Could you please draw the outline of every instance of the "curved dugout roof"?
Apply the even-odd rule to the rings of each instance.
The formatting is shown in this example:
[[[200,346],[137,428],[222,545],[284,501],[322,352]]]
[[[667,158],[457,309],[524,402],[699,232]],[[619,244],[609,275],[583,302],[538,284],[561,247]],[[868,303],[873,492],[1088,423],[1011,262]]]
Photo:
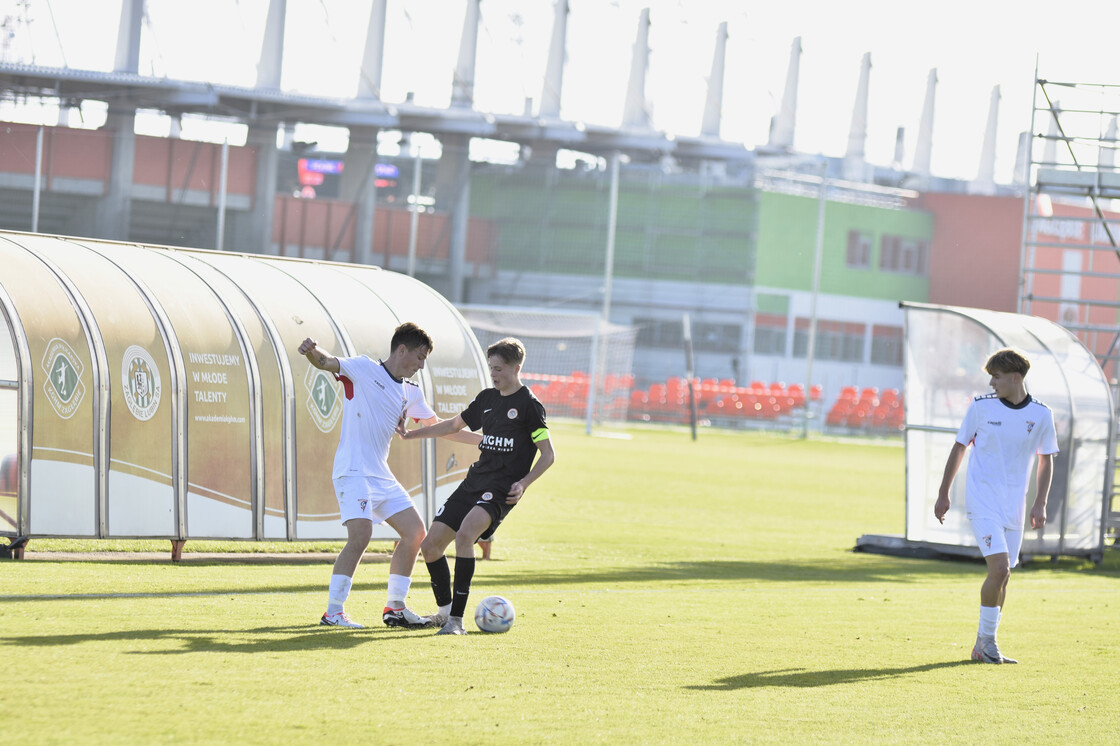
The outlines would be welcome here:
[[[942,526],[933,517],[933,507],[948,455],[971,398],[990,392],[984,365],[991,353],[1007,345],[1025,351],[1032,364],[1025,381],[1029,393],[1052,409],[1059,447],[1048,504],[1048,523],[1042,531],[1026,529],[1022,552],[1026,555],[1099,555],[1103,550],[1104,511],[1111,492],[1110,466],[1113,408],[1109,384],[1095,358],[1075,336],[1061,326],[1039,317],[969,308],[903,303],[906,323],[905,374],[907,490],[906,540],[975,548],[976,544],[964,510],[951,510]],[[953,485],[952,503],[964,507],[967,459]],[[1028,500],[1033,502],[1034,480]]]
[[[415,321],[430,333],[436,345],[417,381],[442,419],[460,412],[487,383],[486,361],[469,326],[444,298],[415,279],[373,267],[0,232],[0,312],[0,457],[0,534],[47,536],[288,539],[345,537],[330,479],[344,394],[339,383],[295,352],[300,341],[309,336],[337,355],[366,354],[376,359],[387,354],[392,331],[402,321]],[[396,442],[389,463],[426,519],[462,477],[478,451],[448,440]],[[385,528],[374,536],[394,536]]]

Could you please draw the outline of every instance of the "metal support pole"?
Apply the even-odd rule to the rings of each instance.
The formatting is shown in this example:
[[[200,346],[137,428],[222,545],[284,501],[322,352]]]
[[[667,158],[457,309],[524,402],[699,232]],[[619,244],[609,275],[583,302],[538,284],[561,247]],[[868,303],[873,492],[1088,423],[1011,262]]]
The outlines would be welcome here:
[[[408,251],[407,274],[411,277],[415,277],[415,266],[418,231],[418,220],[420,205],[421,174],[422,164],[420,148],[416,147],[414,158],[414,165],[410,222],[410,229]]]
[[[697,440],[697,423],[698,417],[696,395],[694,388],[694,366],[693,343],[689,313],[684,313],[682,320],[682,326],[684,346],[686,361],[686,371],[689,399],[689,416],[692,440]]]
[[[609,324],[615,248],[615,237],[617,222],[620,153],[616,151],[611,154],[610,163],[610,181],[606,251],[604,274],[604,290],[601,316],[603,324]],[[591,435],[596,396],[603,360],[602,348],[606,335],[598,334],[598,323],[592,349],[592,367],[586,419],[586,434]]]
[[[802,439],[808,436],[811,413],[809,404],[811,400],[812,378],[817,320],[817,306],[822,268],[825,214],[828,183],[827,174],[827,162],[822,161],[818,203],[817,226],[810,307],[810,322],[806,355],[807,365],[805,387],[807,397],[803,420]]]
[[[1035,248],[1031,236],[1032,227],[1031,218],[1038,206],[1037,198],[1039,194],[1031,184],[1034,173],[1034,142],[1037,123],[1039,86],[1038,71],[1038,56],[1037,54],[1032,87],[1031,122],[1027,146],[1025,182],[1023,186],[1023,200],[1019,280],[1017,285],[1016,312],[1023,314],[1029,313],[1028,269],[1033,268]],[[1028,260],[1028,242],[1031,243]]]
[[[37,129],[36,144],[36,155],[33,194],[32,219],[31,232],[38,233],[41,194],[44,128],[41,124]]]
[[[224,138],[221,151],[221,164],[219,188],[216,245],[218,251],[223,250],[226,217],[227,199],[228,175],[229,145],[228,140]]]
[[[587,403],[585,433],[589,436],[592,432],[596,399],[596,383],[598,379],[602,356],[600,346],[602,335],[601,331],[604,324],[602,316],[595,319],[591,343],[591,356],[589,376],[589,389]]]

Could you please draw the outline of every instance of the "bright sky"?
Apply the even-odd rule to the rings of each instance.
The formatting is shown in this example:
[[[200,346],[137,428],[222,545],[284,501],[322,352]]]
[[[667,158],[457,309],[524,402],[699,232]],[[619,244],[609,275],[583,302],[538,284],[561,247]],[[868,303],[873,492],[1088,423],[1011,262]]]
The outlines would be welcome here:
[[[1010,182],[1019,132],[1030,129],[1036,58],[1041,78],[1120,85],[1120,1],[1090,0],[1062,4],[1037,0],[943,0],[921,4],[896,0],[800,0],[796,2],[741,0],[571,0],[561,115],[567,119],[607,125],[620,123],[640,10],[651,8],[650,61],[646,84],[656,128],[673,134],[698,135],[719,21],[728,21],[722,137],[752,147],[767,143],[770,119],[780,106],[793,38],[802,37],[795,149],[839,157],[845,153],[862,55],[870,51],[871,63],[866,160],[886,166],[893,159],[897,127],[905,127],[905,166],[911,166],[929,70],[938,70],[931,172],[936,175],[969,179],[976,177],[992,87],[1001,88],[995,180]],[[254,84],[268,0],[149,0],[141,52],[141,73],[248,86]],[[475,89],[475,109],[498,113],[522,113],[526,97],[540,98],[553,15],[553,0],[482,0]],[[411,91],[420,105],[444,106],[449,100],[467,0],[389,0],[381,100],[398,103]],[[108,71],[113,63],[121,0],[0,0],[0,20],[6,18],[3,59]],[[354,96],[371,0],[288,0],[283,88],[332,98]]]

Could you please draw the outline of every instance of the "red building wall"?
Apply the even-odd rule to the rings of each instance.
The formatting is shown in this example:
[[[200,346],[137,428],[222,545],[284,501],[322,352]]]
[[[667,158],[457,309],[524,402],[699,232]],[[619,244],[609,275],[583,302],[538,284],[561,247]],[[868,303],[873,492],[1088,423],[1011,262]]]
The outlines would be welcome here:
[[[1023,197],[991,197],[962,194],[923,194],[918,203],[936,216],[930,263],[930,303],[1018,312],[1019,284],[1023,284],[1024,313],[1052,320],[1069,328],[1093,352],[1102,357],[1112,345],[1120,320],[1116,304],[1120,299],[1120,259],[1090,207],[1056,202],[1038,205],[1031,222],[1033,265],[1038,271],[1022,280]],[[1120,213],[1104,212],[1112,227],[1120,224]]]
[[[1032,239],[1035,244],[1033,266],[1050,273],[1039,272],[1028,278],[1026,290],[1028,301],[1025,312],[1053,320],[1073,329],[1090,350],[1102,357],[1107,353],[1118,330],[1118,312],[1115,304],[1120,300],[1120,257],[1091,207],[1055,202],[1040,206],[1039,215],[1032,220]],[[1103,211],[1115,237],[1120,223],[1120,213]],[[1078,299],[1100,303],[1076,303]]]
[[[307,199],[278,195],[275,200],[273,240],[281,246],[281,254],[303,256],[306,249],[327,249],[327,256],[344,261],[354,261],[354,245],[353,204],[343,200]],[[411,229],[411,213],[406,210],[378,205],[375,216],[371,256],[388,268],[391,256],[407,256]],[[423,213],[417,221],[417,259],[447,261],[450,241],[450,216],[445,213]],[[498,228],[493,221],[472,217],[468,221],[465,259],[470,263],[492,269],[497,257]]]
[[[43,127],[43,161],[41,165],[45,189],[52,190],[54,178],[63,178],[96,181],[107,185],[112,147],[111,134],[100,130],[85,130],[51,127]],[[0,123],[0,171],[17,174],[34,174],[38,125]]]
[[[133,183],[165,188],[168,201],[174,201],[176,192],[183,189],[209,194],[211,206],[219,202],[221,169],[221,145],[203,142],[136,135]],[[228,151],[227,194],[252,197],[255,185],[256,153],[255,147],[230,147]]]
[[[222,145],[193,141],[136,135],[133,183],[163,188],[170,202],[177,190],[185,189],[208,194],[211,205],[219,201]],[[55,179],[64,178],[108,183],[114,133],[109,129],[88,130],[63,127],[44,127],[42,172],[45,188],[51,191]],[[34,174],[38,125],[2,123],[0,127],[0,172]],[[252,197],[255,185],[256,149],[251,147],[230,147],[228,153],[227,194]]]
[[[919,206],[934,213],[935,220],[930,255],[929,303],[984,308],[1000,311],[1016,312],[1020,276],[1021,240],[1023,216],[1023,198],[961,194],[927,193],[919,197]]]

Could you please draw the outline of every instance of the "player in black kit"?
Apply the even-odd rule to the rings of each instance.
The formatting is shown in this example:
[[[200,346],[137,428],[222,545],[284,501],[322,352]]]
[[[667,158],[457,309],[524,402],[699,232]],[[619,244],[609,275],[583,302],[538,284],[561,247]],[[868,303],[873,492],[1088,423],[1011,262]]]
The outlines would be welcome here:
[[[472,431],[483,430],[479,459],[469,469],[466,477],[438,512],[421,546],[439,610],[431,619],[442,624],[438,634],[466,634],[463,620],[475,567],[474,544],[480,539],[489,539],[502,521],[524,495],[526,489],[555,462],[555,454],[549,437],[543,405],[521,381],[519,376],[525,355],[524,345],[516,338],[508,337],[491,345],[487,351],[490,374],[494,387],[481,391],[465,410],[452,419],[407,432],[402,425],[398,430],[403,439],[444,436],[469,427]],[[454,586],[444,551],[453,539],[456,547]]]

